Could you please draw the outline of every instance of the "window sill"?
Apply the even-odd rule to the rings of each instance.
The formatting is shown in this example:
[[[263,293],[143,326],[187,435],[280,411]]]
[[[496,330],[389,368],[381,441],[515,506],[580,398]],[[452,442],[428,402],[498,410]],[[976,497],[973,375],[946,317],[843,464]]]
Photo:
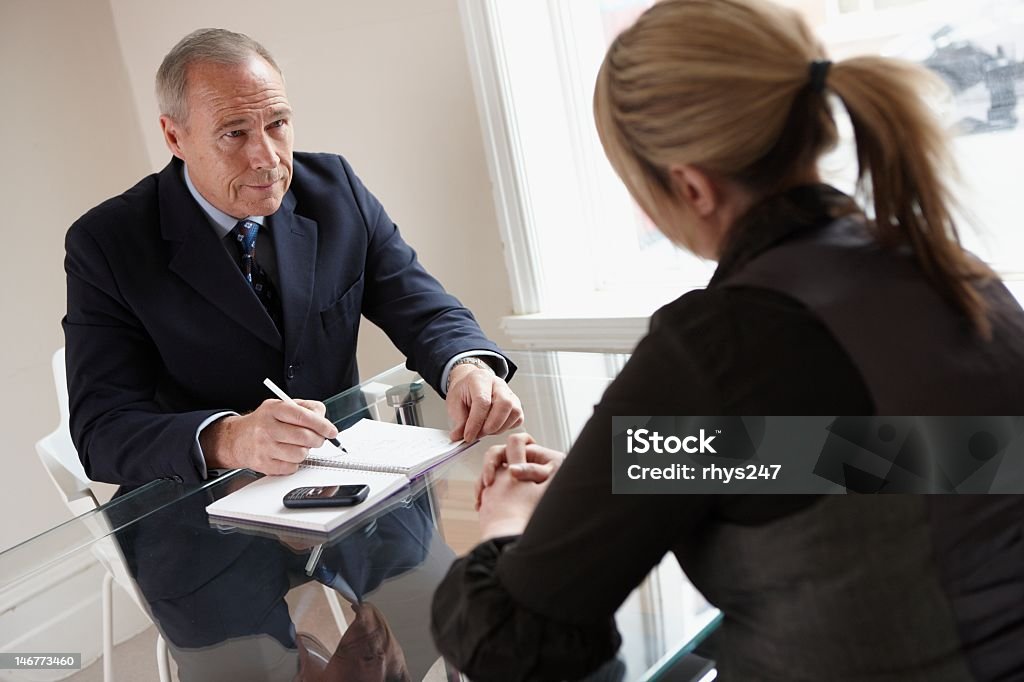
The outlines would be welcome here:
[[[501,322],[501,328],[516,347],[530,349],[624,353],[631,353],[641,338],[647,334],[651,315],[660,308],[689,291],[705,288],[706,281],[693,278],[682,282],[677,280],[673,285],[642,284],[622,285],[598,290],[570,292],[564,291],[557,299],[547,301],[542,311],[537,313],[505,316]]]
[[[567,306],[554,308],[547,312],[532,314],[504,316],[500,326],[514,347],[529,349],[630,353],[642,337],[647,333],[651,314],[675,295],[666,297],[663,292],[661,296],[640,296],[628,301],[621,297],[597,296],[586,305],[578,305],[569,310]],[[1024,274],[1017,272],[1002,272],[1002,276],[1008,288],[1018,301],[1024,304]]]
[[[563,315],[548,313],[506,316],[502,320],[501,327],[514,345],[518,348],[551,350],[630,353],[647,332],[649,323],[649,316]]]

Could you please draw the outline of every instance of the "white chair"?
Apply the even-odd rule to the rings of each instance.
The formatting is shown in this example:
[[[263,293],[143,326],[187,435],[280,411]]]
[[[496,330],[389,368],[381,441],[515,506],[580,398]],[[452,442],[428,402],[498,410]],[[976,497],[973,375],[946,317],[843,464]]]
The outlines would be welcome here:
[[[70,511],[77,517],[99,506],[70,436],[68,396],[65,363],[65,351],[63,347],[53,355],[52,366],[61,420],[56,430],[36,443],[36,451],[44,467]],[[103,673],[105,682],[113,682],[112,658],[113,640],[113,585],[115,581],[136,601],[143,613],[147,612],[124,563],[123,556],[100,519],[96,519],[95,531],[99,539],[92,545],[93,553],[106,571],[102,585],[102,603]],[[171,682],[170,668],[166,642],[158,632],[156,652],[160,682]]]

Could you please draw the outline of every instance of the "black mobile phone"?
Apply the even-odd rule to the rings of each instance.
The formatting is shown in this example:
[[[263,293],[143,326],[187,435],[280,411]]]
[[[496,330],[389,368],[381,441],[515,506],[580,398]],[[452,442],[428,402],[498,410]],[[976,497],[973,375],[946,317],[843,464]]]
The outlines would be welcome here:
[[[290,508],[327,507],[340,506],[354,506],[364,501],[367,497],[369,490],[369,486],[364,484],[356,485],[339,485],[304,487],[295,488],[287,493],[283,499],[284,506]]]

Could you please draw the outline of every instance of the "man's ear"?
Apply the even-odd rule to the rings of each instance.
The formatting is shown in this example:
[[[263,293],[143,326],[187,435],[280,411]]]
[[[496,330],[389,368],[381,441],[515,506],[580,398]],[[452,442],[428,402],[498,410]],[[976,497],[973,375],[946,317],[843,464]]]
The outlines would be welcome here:
[[[710,176],[704,171],[691,164],[671,164],[668,169],[671,183],[677,198],[684,203],[697,215],[703,218],[709,217],[719,206],[721,202],[721,196],[718,188]]]
[[[181,129],[175,121],[166,115],[161,115],[159,120],[165,143],[172,154],[180,159],[185,160],[181,148],[181,144],[180,135]]]

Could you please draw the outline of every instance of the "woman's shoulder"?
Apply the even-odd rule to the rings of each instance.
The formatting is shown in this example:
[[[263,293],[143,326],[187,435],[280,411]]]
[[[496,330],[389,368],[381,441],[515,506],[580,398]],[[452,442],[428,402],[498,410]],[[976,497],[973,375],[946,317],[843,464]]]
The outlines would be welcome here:
[[[800,302],[781,293],[753,287],[712,287],[687,293],[656,311],[652,317],[648,336],[654,345],[672,347],[706,361],[729,359],[733,361],[763,356],[770,338],[782,337],[797,343],[818,337],[823,327],[819,320]]]
[[[688,293],[659,309],[652,317],[649,332],[638,344],[629,362],[606,396],[609,401],[669,409],[676,414],[726,414],[735,413],[760,414],[869,413],[872,407],[868,392],[847,354],[818,319],[804,305],[782,294],[752,287],[713,287]]]

